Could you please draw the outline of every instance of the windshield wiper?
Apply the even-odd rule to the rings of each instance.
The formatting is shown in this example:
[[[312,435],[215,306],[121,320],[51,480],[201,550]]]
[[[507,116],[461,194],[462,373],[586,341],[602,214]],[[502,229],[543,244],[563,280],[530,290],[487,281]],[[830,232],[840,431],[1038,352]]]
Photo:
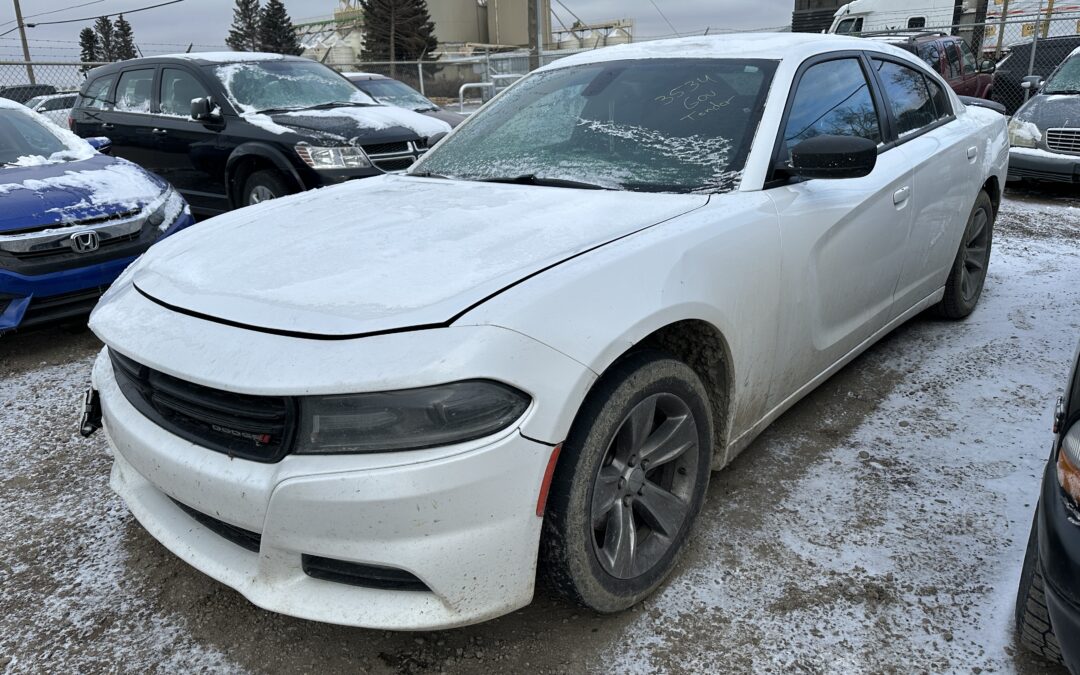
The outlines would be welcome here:
[[[352,101],[334,101],[310,106],[306,106],[300,109],[303,110],[312,110],[327,109],[339,107],[369,107],[375,104]]]
[[[1080,90],[1076,89],[1063,89],[1061,90],[1046,90],[1039,92],[1047,95],[1076,95],[1080,94]]]
[[[438,179],[444,179],[449,180],[451,179],[447,176],[428,171],[423,171],[421,172],[410,173],[406,175],[416,177],[420,177]]]
[[[612,188],[586,182],[572,180],[540,177],[535,174],[525,174],[514,177],[500,177],[479,179],[480,182],[516,184],[542,186],[599,190],[612,190]]]

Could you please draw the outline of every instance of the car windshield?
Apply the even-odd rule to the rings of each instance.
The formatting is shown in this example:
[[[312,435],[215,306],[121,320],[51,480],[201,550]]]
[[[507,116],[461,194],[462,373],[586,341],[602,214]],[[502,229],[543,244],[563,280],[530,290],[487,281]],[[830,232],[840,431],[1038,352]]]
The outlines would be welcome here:
[[[468,180],[517,182],[658,192],[725,192],[737,186],[776,66],[775,62],[762,60],[706,59],[652,59],[606,62],[543,71],[527,77],[473,117],[414,167],[413,173]]]
[[[322,106],[341,105],[374,105],[375,101],[337,73],[324,65],[310,61],[274,60],[223,64],[211,66],[227,92],[229,97],[241,112],[266,112],[309,109]]]
[[[29,100],[24,104],[27,108],[34,109],[48,97],[43,95],[44,96],[37,96]]]
[[[437,106],[417,91],[402,82],[391,79],[370,79],[355,82],[356,86],[380,103],[418,111],[435,110]]]
[[[1080,94],[1080,55],[1075,55],[1068,59],[1049,79],[1044,86],[1042,93],[1049,94]]]
[[[54,125],[26,109],[0,107],[0,167],[15,166],[35,166],[87,159],[94,156],[95,152],[89,144],[68,131]]]

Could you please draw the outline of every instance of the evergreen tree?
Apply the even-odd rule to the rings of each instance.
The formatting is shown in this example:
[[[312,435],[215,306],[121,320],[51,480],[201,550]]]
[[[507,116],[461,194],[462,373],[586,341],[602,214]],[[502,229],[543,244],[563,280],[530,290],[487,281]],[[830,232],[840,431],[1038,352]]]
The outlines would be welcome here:
[[[115,61],[115,30],[113,25],[108,16],[102,16],[97,19],[94,24],[94,30],[97,36],[98,50],[98,55],[102,61]]]
[[[133,35],[133,30],[129,22],[124,19],[123,14],[119,14],[114,26],[114,56],[115,60],[124,60],[137,58],[138,54]]]
[[[361,0],[364,19],[364,41],[365,59],[376,61],[404,61],[435,60],[431,55],[436,49],[438,43],[434,33],[434,26],[427,8],[426,0]],[[391,76],[395,75],[392,67]]]
[[[79,33],[80,55],[81,62],[88,63],[100,61],[101,59],[97,35],[92,28],[86,27]],[[83,73],[87,72],[90,68],[88,65],[80,68]]]
[[[259,0],[236,0],[233,22],[225,42],[232,50],[248,52],[258,51],[260,42],[260,9]]]
[[[259,51],[289,55],[298,55],[303,51],[291,19],[288,14],[282,0],[269,0],[261,12],[259,26]]]

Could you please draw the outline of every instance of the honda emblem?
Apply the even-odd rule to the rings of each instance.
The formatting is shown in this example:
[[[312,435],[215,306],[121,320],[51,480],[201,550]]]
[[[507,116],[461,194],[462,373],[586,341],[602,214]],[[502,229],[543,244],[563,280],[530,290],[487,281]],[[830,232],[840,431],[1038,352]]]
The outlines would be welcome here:
[[[92,230],[73,234],[70,238],[70,244],[72,249],[78,253],[89,253],[98,250],[100,243],[100,238],[97,232]]]

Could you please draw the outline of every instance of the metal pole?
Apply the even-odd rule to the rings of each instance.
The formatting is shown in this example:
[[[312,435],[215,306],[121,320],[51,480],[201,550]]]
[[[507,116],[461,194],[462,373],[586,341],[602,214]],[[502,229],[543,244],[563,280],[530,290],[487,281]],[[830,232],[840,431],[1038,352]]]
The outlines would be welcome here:
[[[421,95],[426,95],[424,81],[423,60],[417,62],[418,75],[419,79],[419,87]]]
[[[528,12],[527,26],[529,42],[530,56],[530,70],[534,70],[540,67],[540,55],[541,51],[539,17],[539,12],[540,0],[528,0],[528,4],[527,8]]]
[[[1003,46],[1004,35],[1010,0],[1003,0],[1003,6],[1001,12],[998,34],[997,44],[995,54],[995,61],[998,62],[1001,60],[1001,54]]]
[[[36,84],[33,68],[30,64],[31,58],[20,5],[20,0],[13,0],[17,25],[21,40],[24,59],[27,63],[26,68],[30,84]]]
[[[1054,10],[1055,0],[1049,0],[1046,13],[1046,19],[1042,27],[1042,38],[1049,38],[1049,33],[1052,15]]]
[[[1039,33],[1038,20],[1039,22],[1042,12],[1042,0],[1040,0],[1033,37],[1029,62],[1029,76],[1034,74],[1036,55]],[[1025,91],[1024,99],[1025,103],[1030,97],[1031,93],[1030,85]]]

